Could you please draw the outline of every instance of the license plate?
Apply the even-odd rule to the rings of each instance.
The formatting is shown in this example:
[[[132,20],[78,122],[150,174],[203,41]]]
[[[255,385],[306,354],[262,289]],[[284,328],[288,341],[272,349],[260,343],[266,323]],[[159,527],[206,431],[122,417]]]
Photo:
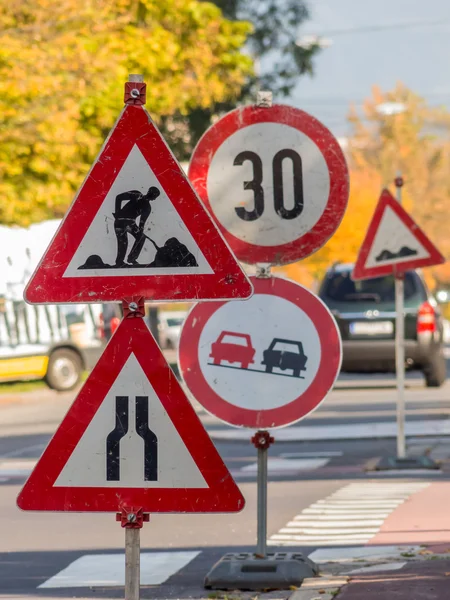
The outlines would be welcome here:
[[[389,321],[380,321],[376,322],[352,322],[350,325],[350,333],[353,335],[388,335],[392,334],[394,330],[393,323]]]

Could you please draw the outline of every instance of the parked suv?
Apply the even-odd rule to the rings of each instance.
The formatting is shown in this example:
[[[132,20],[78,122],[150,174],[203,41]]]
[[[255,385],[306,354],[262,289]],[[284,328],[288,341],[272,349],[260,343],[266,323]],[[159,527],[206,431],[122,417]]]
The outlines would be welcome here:
[[[343,371],[395,371],[395,291],[394,276],[388,276],[353,282],[351,278],[353,264],[337,264],[328,270],[319,290],[319,296],[328,306],[336,319],[343,340]],[[418,271],[406,271],[404,282],[405,324],[405,359],[407,368],[422,370],[428,387],[439,387],[446,380],[446,363],[443,351],[443,321],[436,302],[427,289],[425,283]]]

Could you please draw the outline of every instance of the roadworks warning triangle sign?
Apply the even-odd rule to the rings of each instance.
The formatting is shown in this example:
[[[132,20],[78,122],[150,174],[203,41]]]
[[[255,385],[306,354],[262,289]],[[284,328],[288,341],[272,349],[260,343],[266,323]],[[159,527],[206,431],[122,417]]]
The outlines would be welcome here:
[[[352,275],[352,279],[358,280],[399,273],[412,269],[444,263],[445,259],[439,251],[388,190],[384,189],[381,194],[378,204],[359,253]]]
[[[248,298],[252,292],[252,286],[202,204],[151,118],[142,106],[127,105],[124,109],[25,290],[25,299],[31,303],[48,303],[118,301],[131,296],[155,300],[190,300]]]
[[[128,318],[123,320],[36,466],[18,497],[18,506],[24,510],[57,511],[118,511],[132,507],[148,512],[238,512],[244,507],[244,499],[142,318]]]

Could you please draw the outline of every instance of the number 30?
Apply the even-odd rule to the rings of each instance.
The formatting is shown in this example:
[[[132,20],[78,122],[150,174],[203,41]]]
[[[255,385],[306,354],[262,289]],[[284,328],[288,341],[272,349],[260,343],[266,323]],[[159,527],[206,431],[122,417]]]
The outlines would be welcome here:
[[[276,213],[283,219],[293,219],[297,217],[302,213],[304,205],[303,190],[303,184],[302,161],[300,155],[292,149],[283,149],[276,153],[272,161],[274,206]],[[236,214],[242,219],[246,221],[253,221],[261,217],[264,211],[264,191],[262,187],[263,175],[263,167],[261,159],[255,152],[249,151],[243,151],[236,156],[233,164],[240,167],[247,160],[252,162],[253,168],[253,179],[250,181],[244,181],[244,190],[253,190],[254,196],[254,206],[253,210],[248,210],[243,207],[235,207]],[[292,162],[293,176],[294,204],[293,208],[287,210],[284,204],[283,177],[282,164],[284,159],[290,159]]]

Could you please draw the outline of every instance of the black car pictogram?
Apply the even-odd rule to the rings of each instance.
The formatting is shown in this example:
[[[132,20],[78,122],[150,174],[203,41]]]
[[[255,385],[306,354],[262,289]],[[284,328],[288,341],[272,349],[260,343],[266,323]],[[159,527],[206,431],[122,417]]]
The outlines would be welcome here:
[[[274,338],[268,348],[263,351],[263,360],[261,364],[265,365],[267,373],[271,373],[273,368],[279,368],[282,370],[293,369],[292,377],[300,377],[300,372],[306,370],[307,357],[304,353],[302,343],[297,341],[278,338]],[[284,349],[288,346],[289,350]]]

